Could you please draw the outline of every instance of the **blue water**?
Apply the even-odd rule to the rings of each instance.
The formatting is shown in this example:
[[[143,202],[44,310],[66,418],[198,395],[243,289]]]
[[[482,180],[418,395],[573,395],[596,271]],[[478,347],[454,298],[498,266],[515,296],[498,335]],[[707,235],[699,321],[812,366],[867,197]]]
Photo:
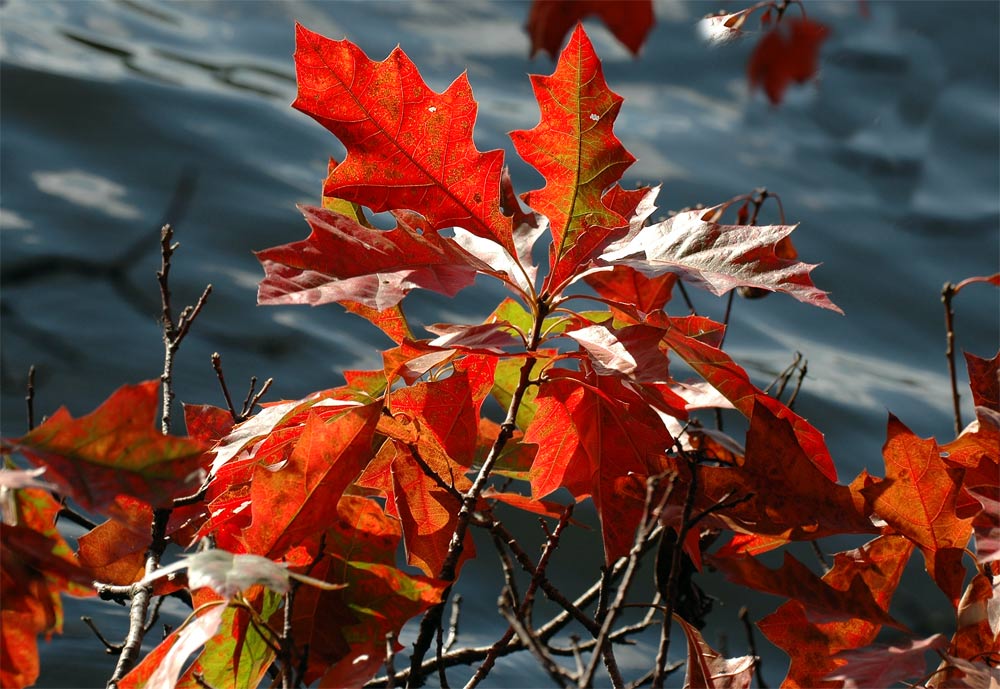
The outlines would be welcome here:
[[[538,117],[526,73],[552,71],[547,58],[530,62],[523,25],[528,4],[516,2],[58,2],[15,0],[2,5],[2,107],[0,242],[2,250],[2,423],[5,436],[24,431],[24,385],[29,364],[37,367],[37,410],[47,414],[63,403],[76,415],[89,411],[121,384],[157,377],[162,366],[156,281],[158,227],[166,213],[175,217],[179,249],[172,276],[176,305],[191,303],[209,281],[215,291],[177,359],[176,389],[181,401],[222,404],[208,356],[218,350],[234,389],[253,375],[275,378],[274,397],[293,398],[339,383],[341,369],[380,366],[378,350],[389,343],[380,332],[338,308],[255,307],[255,286],[262,273],[251,251],[302,238],[308,231],[294,204],[316,202],[328,155],[343,156],[338,142],[311,119],[293,110],[293,22],[336,38],[347,36],[379,60],[399,42],[438,91],[466,69],[481,107],[475,138],[481,150],[504,147],[518,190],[534,189],[540,179],[514,156],[506,131],[533,127]],[[952,426],[939,292],[944,281],[998,272],[999,244],[997,3],[870,2],[871,18],[863,19],[855,2],[809,2],[809,14],[831,26],[818,83],[793,88],[779,109],[747,91],[743,71],[753,41],[714,49],[700,44],[692,25],[719,4],[657,2],[658,23],[639,59],[634,61],[598,23],[587,23],[611,87],[626,99],[615,131],[638,159],[624,182],[664,183],[660,210],[721,201],[761,185],[781,195],[790,219],[802,222],[793,236],[803,260],[824,263],[813,275],[848,315],[812,309],[781,295],[736,305],[726,347],[764,384],[801,351],[809,360],[809,375],[797,409],[823,430],[845,481],[865,466],[881,476],[880,450],[889,409],[921,435],[947,440]],[[109,604],[71,602],[64,635],[43,646],[43,686],[103,686],[113,664],[78,617],[92,614],[109,636],[124,633],[125,613]],[[991,357],[999,342],[997,290],[975,285],[956,301],[958,347]],[[482,281],[455,299],[412,294],[407,311],[415,323],[478,321],[501,293],[495,285]],[[950,631],[947,604],[914,564],[911,581],[897,596],[894,611],[918,632]],[[467,573],[480,572],[479,583],[466,586],[465,643],[486,643],[500,632],[492,622],[497,586],[488,554]],[[732,655],[746,652],[735,611],[745,602],[756,619],[775,609],[777,598],[733,599],[731,590],[708,578],[729,604],[715,612],[706,638],[725,636]],[[544,684],[530,657],[505,662],[493,677],[493,687]],[[557,564],[575,591],[588,585],[577,574],[591,534],[573,539]],[[623,664],[636,672],[650,661],[649,645],[623,650]],[[784,675],[781,655],[764,646],[765,666],[773,684]],[[721,317],[722,303],[699,293],[695,302],[706,314]],[[972,417],[967,393],[963,417]]]

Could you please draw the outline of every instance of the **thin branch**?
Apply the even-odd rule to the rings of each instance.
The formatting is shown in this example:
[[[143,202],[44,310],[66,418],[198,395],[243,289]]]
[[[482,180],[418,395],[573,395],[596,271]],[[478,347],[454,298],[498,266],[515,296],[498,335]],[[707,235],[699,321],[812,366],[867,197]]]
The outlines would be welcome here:
[[[63,498],[59,499],[61,507],[56,516],[56,520],[64,518],[88,530],[92,530],[99,525],[66,505]]]
[[[555,529],[551,533],[546,530],[547,539],[538,563],[531,572],[532,576],[523,599],[517,611],[517,617],[530,627],[535,594],[545,577],[545,571],[552,555],[558,547],[559,541],[562,533],[569,523],[574,507],[571,503],[565,508]],[[513,625],[509,625],[503,636],[491,646],[486,656],[464,689],[472,689],[484,679],[492,669],[501,651],[514,637],[517,631]],[[518,549],[521,555],[518,559],[523,566],[531,563],[513,538],[504,539],[500,534],[505,532],[498,529],[493,532],[494,540],[502,546],[505,539],[509,547]],[[507,576],[507,561],[504,557],[505,578],[509,581],[513,578]],[[508,587],[508,591],[516,596],[514,589]],[[567,600],[567,605],[573,605]],[[542,523],[544,529],[546,524]]]
[[[678,279],[676,284],[688,308],[691,315],[696,315],[697,312],[690,298],[682,280]]]
[[[447,677],[446,669],[442,662],[443,648],[443,628],[439,625],[437,632],[436,646],[435,653],[435,657],[438,663],[438,676],[440,689],[451,689]]]
[[[148,633],[156,624],[159,618],[159,613],[166,596],[162,595],[157,597],[156,601],[153,605],[149,619],[143,632],[148,634]]]
[[[654,665],[652,684],[653,689],[662,689],[664,683],[671,632],[672,618],[680,575],[683,547],[691,523],[691,519],[697,488],[698,464],[688,459],[691,475],[682,512],[680,527],[672,553],[666,588],[662,593],[666,608],[663,616],[659,646]]]
[[[456,642],[459,632],[459,627],[462,598],[461,594],[455,594],[452,599],[452,603],[451,612],[448,629],[448,635],[444,643],[443,652],[449,652]]]
[[[249,418],[254,408],[268,391],[273,382],[273,378],[268,378],[262,385],[259,391],[253,393],[256,378],[253,377],[247,397],[244,401],[241,415],[243,419]]]
[[[201,311],[211,291],[211,285],[207,286],[194,306],[186,307],[176,322],[173,315],[169,282],[172,255],[179,245],[173,242],[173,229],[169,224],[163,226],[160,237],[161,266],[156,275],[160,290],[164,352],[164,365],[161,377],[162,387],[161,433],[168,436],[171,430],[171,413],[174,396],[173,383],[173,368],[174,356],[192,324]],[[151,584],[137,585],[133,587],[129,619],[129,630],[115,669],[108,683],[108,689],[116,689],[120,679],[128,673],[138,660],[147,627],[146,620],[151,600],[153,588]],[[147,576],[159,568],[159,564],[168,543],[166,532],[172,508],[156,508],[153,512],[149,546],[145,555],[145,572]]]
[[[455,581],[459,561],[464,547],[465,537],[481,494],[485,488],[495,464],[507,442],[512,437],[516,424],[516,418],[534,366],[534,358],[528,357],[521,369],[519,381],[512,395],[505,419],[495,440],[472,485],[464,495],[454,531],[450,540],[448,551],[437,578],[447,582]],[[450,583],[443,593],[441,602],[430,609],[422,619],[411,657],[411,673],[407,687],[417,687],[422,683],[421,666],[436,630],[441,624],[444,608],[451,589]],[[540,298],[533,306],[533,321],[527,348],[529,352],[536,350],[541,340],[541,329],[549,308],[549,303],[546,299]]]
[[[385,664],[388,680],[386,685],[387,689],[394,689],[394,679],[395,675],[394,660],[395,653],[394,642],[395,637],[393,631],[388,631],[385,636],[386,646],[386,657]]]
[[[598,660],[603,658],[613,685],[616,689],[624,687],[624,682],[617,668],[613,653],[607,640],[625,600],[644,550],[643,546],[653,533],[672,490],[677,474],[670,473],[669,482],[658,501],[654,505],[654,498],[661,482],[667,475],[663,474],[647,478],[646,494],[643,511],[643,517],[635,537],[633,546],[630,550],[625,571],[615,597],[602,621],[600,631],[596,636],[595,649],[584,674],[579,680],[579,687],[591,687]]]
[[[954,414],[954,429],[956,437],[961,433],[963,426],[961,418],[960,401],[960,396],[958,388],[955,359],[955,349],[954,314],[952,301],[957,291],[956,287],[950,282],[945,282],[941,292],[945,313],[946,337],[946,354],[950,379]]]
[[[236,411],[231,398],[230,392],[226,383],[222,367],[221,356],[218,352],[214,352],[211,356],[211,361],[225,399],[227,407],[233,419],[234,423],[240,423],[243,419],[241,414]]]
[[[492,646],[464,647],[443,654],[440,663],[447,667],[472,664],[483,660],[490,651]],[[577,618],[567,610],[563,609],[542,626],[537,628],[536,633],[541,641],[545,643],[562,630],[572,621]],[[601,584],[598,580],[571,602],[572,607],[578,611],[593,602],[598,595]],[[512,638],[509,642],[501,648],[498,655],[503,657],[526,649],[518,638]],[[651,548],[664,527],[658,525],[651,533],[642,547],[643,555]],[[440,662],[436,659],[426,659],[419,670],[424,675],[434,672]],[[626,570],[627,559],[619,559],[612,568],[611,575],[613,579],[618,578]],[[374,678],[366,683],[365,688],[384,687],[388,678],[383,676]],[[625,627],[609,636],[613,642],[635,631],[629,627]],[[409,667],[396,673],[395,681],[399,683],[408,681],[411,671]],[[569,651],[563,653],[556,648],[549,651],[559,655],[570,655]],[[585,642],[585,646],[589,647],[594,642]]]
[[[813,540],[809,542],[813,551],[824,570],[824,573],[828,573],[831,568],[824,554],[819,545],[818,541]]]
[[[544,646],[539,640],[525,625],[513,609],[512,591],[505,590],[498,603],[500,613],[508,623],[522,643],[527,646],[546,672],[557,685],[564,688],[568,686],[566,681],[565,670],[558,665],[545,650]]]
[[[769,689],[764,678],[761,665],[761,658],[757,650],[752,622],[750,621],[747,607],[743,606],[739,611],[739,618],[742,622],[746,631],[749,648],[754,660],[755,671],[760,689]]]
[[[110,655],[120,653],[124,645],[123,643],[116,644],[107,640],[91,617],[87,616],[81,616],[81,620],[89,627],[98,639],[105,647],[106,653]]]
[[[786,404],[790,409],[794,407],[794,405],[802,386],[808,370],[808,361],[803,360],[799,369],[799,373],[797,378],[796,385]]]
[[[25,400],[26,406],[28,431],[34,430],[35,425],[34,408],[35,386],[35,365],[30,365],[28,373]]]

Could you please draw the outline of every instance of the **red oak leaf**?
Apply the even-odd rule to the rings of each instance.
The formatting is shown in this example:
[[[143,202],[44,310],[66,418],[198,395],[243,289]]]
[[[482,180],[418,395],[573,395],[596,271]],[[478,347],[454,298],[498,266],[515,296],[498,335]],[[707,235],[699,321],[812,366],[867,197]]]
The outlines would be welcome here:
[[[948,467],[941,457],[941,450],[933,439],[924,440],[916,436],[894,416],[890,415],[886,443],[883,448],[887,479],[861,490],[865,496],[871,499],[875,512],[895,529],[915,543],[923,553],[928,573],[957,607],[966,570],[961,565],[963,551],[972,533],[972,518],[960,519],[956,513],[956,504],[962,484],[962,470]]]
[[[965,356],[975,406],[982,406],[995,411],[1000,411],[1000,351],[991,359],[987,360],[965,352]]]
[[[627,228],[628,221],[605,204],[602,198],[604,191],[617,182],[636,158],[627,152],[613,132],[613,125],[623,99],[609,90],[603,76],[600,63],[582,26],[578,25],[565,49],[561,53],[555,72],[550,77],[531,75],[532,85],[542,113],[539,124],[533,130],[511,132],[511,138],[520,156],[542,174],[546,182],[545,188],[523,194],[522,198],[530,207],[548,218],[553,239],[550,249],[551,274],[545,284],[558,287],[584,261],[588,259],[613,230]]]
[[[804,83],[813,77],[818,70],[819,49],[830,31],[823,24],[804,18],[789,18],[779,23],[763,36],[755,48],[748,65],[748,75],[751,88],[762,87],[773,105],[780,103],[786,90],[791,83]]]
[[[978,501],[982,508],[972,521],[975,536],[976,556],[977,562],[982,565],[993,562],[1000,561],[1000,486],[995,485],[981,485],[973,487],[966,487],[972,497]],[[1000,472],[995,471],[992,476],[997,476]]]
[[[864,649],[847,651],[838,654],[838,658],[848,661],[829,677],[829,679],[846,681],[846,686],[850,689],[861,687],[888,687],[904,680],[921,677],[927,674],[927,662],[924,655],[931,650],[942,652],[947,648],[948,641],[942,634],[936,634],[925,639],[911,640],[904,644],[889,646],[874,646]]]
[[[641,313],[649,313],[663,308],[672,297],[672,289],[678,278],[676,274],[666,273],[657,277],[650,278],[630,266],[616,265],[609,271],[589,273],[585,276],[586,282],[603,297],[609,300],[634,307]]]
[[[617,378],[597,375],[594,383],[587,382],[578,374],[559,370],[559,375],[541,384],[536,402],[538,409],[525,433],[524,442],[538,444],[538,451],[530,472],[533,497],[540,498],[563,486],[578,499],[591,494],[601,520],[606,562],[610,563],[628,552],[643,511],[642,500],[624,490],[625,484],[649,475],[672,441],[663,424],[641,397],[625,388]]]
[[[109,512],[112,518],[79,537],[77,557],[82,565],[92,570],[94,579],[102,582],[120,585],[130,585],[139,581],[145,574],[146,552],[149,548],[153,511],[148,504],[125,495],[119,495]],[[169,541],[183,548],[192,544],[198,530],[208,517],[208,513],[203,504],[181,506],[172,510],[166,531]],[[228,410],[225,414],[232,422]],[[158,593],[164,589],[158,588]]]
[[[380,310],[352,301],[342,301],[341,303],[348,311],[359,315],[378,327],[396,343],[400,343],[405,339],[413,339],[414,335],[399,304]]]
[[[491,354],[504,354],[506,350],[512,347],[524,348],[525,343],[509,323],[500,321],[473,325],[445,324],[435,324],[424,327],[434,335],[438,335],[427,344],[436,347],[459,349],[463,351]]]
[[[183,404],[185,427],[190,437],[208,444],[214,444],[229,434],[234,425],[232,414],[228,410],[210,405],[195,405]]]
[[[331,569],[336,568],[347,588],[342,591],[324,592],[325,595],[340,595],[360,622],[341,628],[350,648],[349,654],[327,669],[318,686],[331,687],[360,687],[386,663],[386,635],[391,632],[397,638],[402,627],[407,621],[440,601],[445,584],[425,577],[409,575],[395,567],[382,564],[340,560],[331,556]],[[401,651],[403,647],[397,642],[394,650]]]
[[[167,687],[176,687],[188,658],[214,636],[219,628],[226,610],[225,605],[217,605],[206,610],[168,636],[119,682],[118,686],[124,689],[133,689]]]
[[[652,0],[638,0],[634,2],[609,2],[605,0],[535,0],[530,11],[526,27],[531,40],[531,58],[540,50],[545,50],[554,60],[568,31],[583,18],[592,15],[600,17],[613,35],[635,55],[639,52],[649,32],[655,24],[655,19]]]
[[[319,535],[336,516],[338,502],[345,489],[361,472],[373,456],[372,443],[382,405],[376,404],[354,407],[331,419],[326,419],[315,413],[309,415],[285,463],[277,467],[259,464],[254,471],[250,493],[251,522],[243,534],[248,551],[280,559],[291,546],[302,544]]]
[[[684,685],[685,689],[749,689],[753,675],[755,663],[753,656],[745,656],[729,660],[709,646],[698,630],[678,615],[674,615],[674,621],[679,624],[687,640],[687,659]]]
[[[154,380],[118,389],[91,414],[74,419],[65,408],[60,408],[50,418],[13,444],[33,462],[48,467],[46,478],[57,485],[61,493],[72,497],[86,510],[103,511],[121,494],[132,496],[157,507],[169,506],[174,498],[194,492],[201,483],[200,470],[206,445],[192,438],[163,435],[157,426],[159,402],[159,381]]]
[[[758,402],[778,418],[787,420],[791,424],[800,448],[830,481],[837,481],[837,472],[822,435],[817,429],[778,400],[770,397],[754,386],[745,370],[733,361],[731,357],[717,346],[725,327],[706,318],[694,316],[680,318],[667,316],[661,313],[653,313],[646,320],[647,324],[663,329],[663,345],[670,348],[700,375],[728,399],[736,409],[749,418],[753,415],[755,406]]]
[[[390,403],[393,414],[397,419],[402,415],[416,427],[416,443],[425,462],[443,476],[448,478],[450,472],[463,473],[464,469],[472,465],[478,436],[479,414],[482,398],[474,399],[469,374],[464,371],[457,371],[449,377],[404,388],[392,394]],[[493,385],[490,379],[487,390]]]
[[[402,378],[409,386],[433,368],[450,360],[456,356],[456,350],[442,348],[431,345],[426,341],[418,341],[404,340],[399,347],[383,351],[384,372],[386,380],[390,382],[395,381],[397,377]]]
[[[401,522],[408,563],[418,567],[431,577],[440,571],[447,556],[452,535],[457,525],[460,502],[456,495],[439,485],[418,462],[409,446],[396,443],[396,453],[391,465],[392,489],[391,497],[397,514]],[[463,494],[471,487],[471,482],[461,472],[439,477],[447,484]],[[471,535],[466,537],[461,563],[474,556],[475,550]]]
[[[502,214],[500,204],[500,180],[503,163],[503,151],[478,152],[472,138],[477,109],[466,75],[459,76],[441,95],[428,88],[410,59],[398,47],[382,62],[372,62],[357,46],[346,40],[332,41],[297,24],[295,60],[299,94],[292,106],[311,116],[339,138],[347,150],[347,158],[329,174],[323,194],[367,206],[377,212],[401,209],[419,210],[434,231],[458,225],[478,236],[493,239],[515,256],[510,218]]]
[[[952,639],[948,654],[954,657],[971,661],[988,659],[1000,652],[1000,623],[997,618],[996,608],[1000,594],[1000,587],[994,585],[988,577],[981,573],[977,573],[967,587],[959,604],[957,619],[957,629]],[[941,680],[953,678],[957,673],[947,670]]]
[[[817,266],[781,257],[775,247],[794,230],[794,225],[722,225],[712,219],[719,206],[705,210],[685,211],[663,221],[643,228],[627,241],[612,245],[600,258],[609,265],[628,265],[649,276],[657,276],[669,272],[678,274],[680,278],[718,295],[739,287],[749,287],[786,293],[805,303],[843,313],[822,290],[815,286],[809,274]]]
[[[770,535],[792,540],[808,540],[840,533],[878,533],[867,513],[865,500],[857,488],[838,484],[827,476],[814,464],[801,446],[790,421],[776,416],[761,400],[753,411],[748,432],[745,457],[736,459],[736,466],[706,466],[701,468],[699,477],[705,497],[710,505],[730,497],[753,494],[752,498],[716,514],[736,528],[757,534]]]
[[[259,285],[258,304],[320,304],[345,301],[356,302],[377,312],[391,310],[414,288],[426,289],[451,296],[474,282],[477,272],[493,273],[491,268],[465,251],[453,240],[434,233],[421,234],[403,224],[388,232],[363,226],[345,216],[319,208],[306,206],[301,208],[312,231],[308,239],[256,252],[265,270],[265,278]]]
[[[93,595],[93,574],[75,561],[70,548],[54,525],[60,506],[46,490],[31,488],[4,493],[4,523],[0,533],[0,555],[3,565],[0,575],[0,686],[18,688],[34,684],[39,674],[37,635],[44,633],[48,639],[54,633],[62,633],[63,612],[60,594],[64,591],[76,596]]]
[[[778,610],[759,621],[758,626],[768,639],[791,657],[791,665],[782,686],[807,688],[840,687],[838,682],[823,681],[826,677],[845,662],[832,656],[842,651],[862,647],[872,642],[881,628],[878,622],[855,618],[825,622],[809,621],[803,603],[793,600],[782,605]],[[856,576],[860,576],[871,592],[873,598],[882,610],[887,610],[913,549],[913,544],[902,536],[890,535],[877,538],[858,549],[836,554],[833,567],[823,577],[824,582],[839,590],[846,590]]]
[[[793,599],[804,607],[808,618],[814,622],[821,623],[855,618],[902,628],[876,601],[872,590],[860,572],[855,572],[848,581],[829,581],[821,579],[786,551],[783,563],[777,570],[771,570],[754,558],[742,556],[731,558],[710,557],[709,561],[724,573],[732,581],[756,590]]]
[[[172,633],[145,657],[119,684],[124,689],[137,689],[176,685],[177,689],[196,689],[205,685],[246,689],[257,686],[274,658],[272,640],[263,638],[245,609],[221,605],[222,599],[207,587],[194,592],[194,605],[203,611],[191,622]],[[264,620],[280,624],[274,617],[282,600],[280,595],[258,586],[245,591],[244,597],[259,613]],[[187,657],[198,650],[203,643],[203,647],[186,669],[182,667]]]

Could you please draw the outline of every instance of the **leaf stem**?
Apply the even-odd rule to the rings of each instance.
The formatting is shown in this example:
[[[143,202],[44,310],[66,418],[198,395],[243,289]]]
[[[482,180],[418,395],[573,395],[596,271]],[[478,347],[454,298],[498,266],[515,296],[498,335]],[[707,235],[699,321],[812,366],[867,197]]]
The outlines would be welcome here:
[[[961,433],[963,426],[961,418],[960,401],[960,395],[958,390],[955,357],[955,349],[954,314],[952,301],[957,291],[956,286],[950,282],[945,282],[941,292],[945,313],[946,335],[946,354],[950,379],[954,414],[954,429],[956,437]]]

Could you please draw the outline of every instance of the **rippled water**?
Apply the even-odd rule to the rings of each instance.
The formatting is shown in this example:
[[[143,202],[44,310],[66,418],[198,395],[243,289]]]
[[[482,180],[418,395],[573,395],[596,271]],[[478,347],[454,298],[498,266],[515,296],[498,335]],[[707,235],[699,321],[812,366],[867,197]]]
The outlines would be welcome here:
[[[539,178],[513,156],[507,130],[533,127],[538,116],[525,73],[552,71],[548,59],[528,62],[524,3],[412,2],[57,2],[15,0],[2,5],[2,210],[2,418],[4,435],[24,430],[24,383],[29,364],[37,365],[37,407],[43,413],[65,403],[76,415],[90,410],[120,384],[157,377],[161,364],[155,280],[158,226],[173,219],[182,244],[172,275],[176,304],[193,302],[208,281],[216,290],[178,357],[177,392],[182,401],[221,403],[208,355],[219,350],[230,382],[273,375],[276,396],[291,398],[338,383],[340,369],[379,366],[380,332],[337,308],[256,308],[254,287],[262,275],[251,251],[301,238],[308,232],[294,204],[316,202],[328,155],[343,155],[338,143],[311,119],[293,111],[293,21],[335,38],[347,35],[376,60],[401,43],[432,87],[441,90],[466,68],[481,107],[476,137],[480,149],[507,148],[516,188],[537,186]],[[994,3],[870,2],[871,18],[863,19],[855,2],[809,3],[810,15],[831,25],[819,83],[792,90],[779,110],[747,92],[743,74],[751,43],[714,49],[699,44],[692,24],[717,4],[657,2],[658,24],[640,58],[634,61],[598,24],[588,24],[611,87],[627,99],[615,130],[638,159],[625,183],[664,181],[661,210],[717,202],[761,185],[781,195],[790,218],[803,223],[793,236],[804,260],[823,263],[813,277],[848,314],[843,318],[779,296],[736,304],[728,347],[760,383],[768,381],[800,350],[809,360],[809,376],[798,408],[826,434],[844,480],[866,466],[881,475],[880,453],[888,408],[920,434],[946,439],[951,429],[939,291],[943,282],[998,271],[998,5]],[[43,646],[43,686],[102,686],[112,666],[77,616],[93,613],[110,635],[124,629],[125,611],[85,603],[70,605],[64,635]],[[997,290],[974,286],[957,299],[958,346],[984,356],[993,355],[999,339]],[[501,292],[482,281],[455,300],[413,294],[408,312],[415,323],[476,320]],[[914,573],[915,584],[897,595],[899,617],[919,631],[947,631],[950,618],[943,597]],[[467,640],[486,643],[498,632],[487,625],[496,595],[495,579],[467,589]],[[743,653],[743,636],[734,623],[737,600],[717,613],[707,638],[726,632],[731,652]],[[498,669],[496,687],[542,682],[527,658]],[[751,614],[758,617],[774,609],[777,599],[751,598]],[[625,652],[625,666],[648,664],[648,647]],[[722,304],[699,293],[697,303],[708,315],[721,316]],[[780,680],[783,662],[765,649],[768,674]],[[485,578],[492,561],[473,565]],[[586,549],[584,535],[567,548]]]

